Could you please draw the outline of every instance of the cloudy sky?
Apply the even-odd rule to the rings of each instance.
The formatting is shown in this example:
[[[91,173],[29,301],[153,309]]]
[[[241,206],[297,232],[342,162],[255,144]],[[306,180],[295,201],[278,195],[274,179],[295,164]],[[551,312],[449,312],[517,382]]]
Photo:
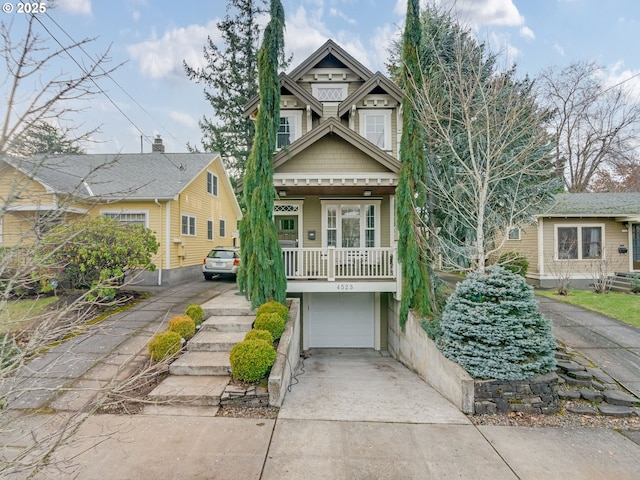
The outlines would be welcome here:
[[[106,94],[95,98],[73,121],[88,128],[100,126],[100,131],[93,136],[95,143],[84,145],[90,153],[140,152],[142,134],[144,151],[149,151],[153,136],[162,135],[168,152],[185,152],[187,142],[199,146],[201,137],[198,120],[212,112],[203,95],[203,87],[188,80],[182,66],[183,59],[193,66],[204,65],[202,50],[208,36],[219,42],[216,23],[225,16],[227,2],[222,0],[56,0],[57,6],[40,15],[40,34],[46,42],[77,40],[96,37],[84,53],[75,54],[77,58],[55,65],[59,71],[72,72],[79,68],[73,60],[88,64],[90,60],[79,56],[93,55],[110,48],[111,65],[125,63],[108,79],[101,80],[100,87]],[[592,60],[600,64],[608,81],[614,82],[630,78],[629,84],[640,83],[640,57],[637,52],[640,41],[640,1],[630,0],[456,0],[457,15],[496,51],[502,52],[505,63],[517,62],[519,74],[535,77],[541,70],[552,65],[563,66],[578,60]],[[385,71],[384,65],[390,40],[400,32],[404,18],[407,0],[282,0],[286,14],[285,46],[293,56],[292,69],[328,39],[333,39],[373,71]],[[11,33],[18,37],[26,19],[14,11],[0,14],[0,19],[6,24],[13,22]],[[450,4],[454,0],[434,0],[442,4]],[[6,96],[5,85],[0,85],[1,95]]]

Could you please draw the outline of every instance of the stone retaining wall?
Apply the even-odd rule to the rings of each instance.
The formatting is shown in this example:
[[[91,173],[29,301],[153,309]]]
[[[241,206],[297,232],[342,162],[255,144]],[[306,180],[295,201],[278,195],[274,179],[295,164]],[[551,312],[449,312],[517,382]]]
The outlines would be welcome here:
[[[557,412],[559,408],[558,385],[558,377],[556,373],[551,373],[526,380],[474,380],[474,409],[476,414],[487,414],[521,412],[533,414],[549,414]]]
[[[300,299],[287,299],[290,303],[289,310],[289,318],[279,342],[276,359],[270,373],[268,383],[268,397],[270,406],[280,407],[283,401],[299,362],[300,356]]]

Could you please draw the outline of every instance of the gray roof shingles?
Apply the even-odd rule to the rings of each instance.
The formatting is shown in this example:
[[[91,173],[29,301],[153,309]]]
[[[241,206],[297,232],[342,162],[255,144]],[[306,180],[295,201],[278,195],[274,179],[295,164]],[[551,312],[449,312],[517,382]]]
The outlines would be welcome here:
[[[611,216],[640,215],[640,192],[633,193],[567,193],[557,195],[555,201],[550,207],[542,216]]]
[[[40,156],[28,159],[2,158],[8,163],[30,176],[48,186],[58,193],[72,194],[81,197],[95,197],[112,200],[126,198],[131,200],[154,199],[171,199],[177,195],[219,155],[216,153],[145,153],[141,154],[101,154]]]

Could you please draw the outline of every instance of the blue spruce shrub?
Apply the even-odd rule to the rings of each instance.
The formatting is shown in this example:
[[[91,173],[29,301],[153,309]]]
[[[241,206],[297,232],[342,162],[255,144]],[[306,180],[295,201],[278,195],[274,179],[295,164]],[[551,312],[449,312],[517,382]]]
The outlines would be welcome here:
[[[496,265],[488,268],[485,273],[472,273],[462,282],[458,284],[456,290],[447,301],[441,320],[442,335],[438,340],[438,346],[443,354],[466,369],[472,377],[482,379],[523,380],[554,371],[556,367],[555,358],[556,341],[553,335],[551,322],[539,313],[532,287],[527,285],[523,277]]]

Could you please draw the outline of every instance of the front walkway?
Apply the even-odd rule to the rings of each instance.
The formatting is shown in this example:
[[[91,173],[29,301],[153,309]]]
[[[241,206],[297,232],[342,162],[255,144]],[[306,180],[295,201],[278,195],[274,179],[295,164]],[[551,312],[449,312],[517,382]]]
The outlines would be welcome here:
[[[553,321],[556,338],[566,345],[579,352],[635,395],[640,398],[640,329],[628,325],[600,314],[548,298],[537,296],[541,312]]]

